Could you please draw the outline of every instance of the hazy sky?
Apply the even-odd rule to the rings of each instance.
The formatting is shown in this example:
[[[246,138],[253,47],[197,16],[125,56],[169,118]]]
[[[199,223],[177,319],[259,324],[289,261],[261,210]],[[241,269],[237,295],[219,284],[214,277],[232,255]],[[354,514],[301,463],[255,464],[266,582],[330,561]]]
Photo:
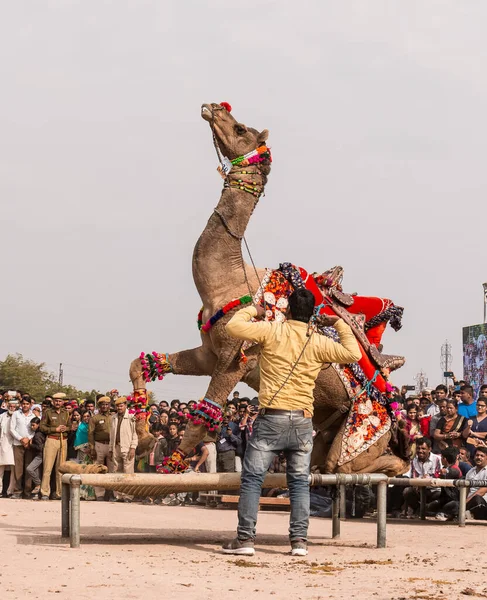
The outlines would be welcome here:
[[[388,297],[405,308],[403,330],[386,334],[386,352],[406,355],[408,363],[394,378],[396,384],[410,383],[422,367],[433,385],[441,379],[440,346],[447,337],[453,344],[454,370],[461,374],[461,326],[482,322],[482,282],[487,280],[485,237],[487,62],[487,4],[483,1],[309,1],[184,2],[103,0],[4,2],[0,8],[1,95],[0,126],[0,183],[2,242],[0,357],[16,351],[56,369],[59,362],[65,363],[65,382],[84,388],[129,390],[127,366],[143,349],[173,352],[198,345],[196,317],[201,304],[191,277],[192,249],[221,192],[208,124],[199,117],[201,103],[230,101],[237,119],[259,129],[268,128],[274,161],[269,183],[249,225],[248,238],[256,263],[263,268],[288,260],[313,272],[343,264],[347,291]],[[203,396],[207,380],[170,376],[153,387],[159,399]]]

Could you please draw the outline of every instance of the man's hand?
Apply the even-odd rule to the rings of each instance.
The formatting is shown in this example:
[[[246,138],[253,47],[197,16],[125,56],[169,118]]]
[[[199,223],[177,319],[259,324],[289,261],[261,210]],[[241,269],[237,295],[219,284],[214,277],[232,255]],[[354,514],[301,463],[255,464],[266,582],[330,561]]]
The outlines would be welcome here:
[[[328,327],[333,326],[337,323],[336,322],[341,318],[335,315],[332,316],[324,314],[323,315],[319,315],[316,320],[317,325],[321,327]]]
[[[66,427],[65,425],[61,425],[56,428],[56,432],[64,432],[66,431]]]
[[[25,448],[29,445],[29,441],[30,441],[28,437],[24,437],[23,439],[22,437],[20,441],[24,448]]]
[[[199,466],[195,466],[194,468],[194,472],[197,472],[198,474],[199,470]]]
[[[261,318],[265,317],[265,309],[259,304],[255,304],[254,306],[257,312],[257,318]]]
[[[134,448],[130,448],[128,455],[128,460],[132,461],[135,457],[135,450]]]

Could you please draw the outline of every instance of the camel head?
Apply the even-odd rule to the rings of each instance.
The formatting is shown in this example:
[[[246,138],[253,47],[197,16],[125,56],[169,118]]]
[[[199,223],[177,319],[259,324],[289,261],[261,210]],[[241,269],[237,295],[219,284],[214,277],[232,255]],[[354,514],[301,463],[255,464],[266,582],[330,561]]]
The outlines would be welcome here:
[[[260,132],[237,121],[232,115],[229,103],[213,104],[203,104],[201,108],[201,115],[204,120],[208,121],[214,133],[217,143],[222,154],[230,160],[235,159],[257,149],[265,144],[268,136],[268,130],[265,129]],[[266,166],[270,165],[270,159],[259,164]]]

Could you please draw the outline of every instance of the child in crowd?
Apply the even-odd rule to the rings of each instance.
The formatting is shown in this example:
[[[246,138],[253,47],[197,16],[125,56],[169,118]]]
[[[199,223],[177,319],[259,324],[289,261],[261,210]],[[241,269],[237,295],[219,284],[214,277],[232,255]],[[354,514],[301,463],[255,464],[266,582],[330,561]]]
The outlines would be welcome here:
[[[156,443],[152,451],[149,456],[149,463],[148,468],[150,473],[155,473],[157,465],[161,464],[164,458],[167,454],[167,447],[168,445],[166,440],[164,434],[167,430],[164,426],[159,423],[154,423],[150,430],[152,434],[156,439]]]
[[[178,432],[178,425],[175,423],[170,423],[169,428],[169,436],[167,440],[167,445],[166,456],[171,456],[172,454],[180,444],[180,438]]]
[[[39,429],[40,425],[40,417],[33,417],[31,420],[29,425],[31,430],[34,434],[29,443],[34,456],[32,460],[26,468],[27,472],[32,479],[34,486],[31,493],[33,500],[38,500],[39,496],[41,480],[41,474],[43,458],[43,450],[46,437],[44,433]]]
[[[441,492],[440,497],[427,505],[427,511],[431,513],[436,513],[436,519],[443,521],[454,519],[450,509],[459,499],[459,492],[458,488],[452,487],[440,487]],[[441,458],[442,466],[440,478],[445,479],[458,479],[462,478],[462,473],[459,464],[459,453],[456,447],[452,446],[441,450]]]

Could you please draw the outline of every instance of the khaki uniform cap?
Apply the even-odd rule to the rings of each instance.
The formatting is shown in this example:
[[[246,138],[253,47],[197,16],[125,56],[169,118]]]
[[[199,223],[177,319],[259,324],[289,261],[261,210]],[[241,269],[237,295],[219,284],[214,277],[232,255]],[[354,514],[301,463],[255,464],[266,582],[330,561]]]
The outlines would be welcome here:
[[[102,402],[111,403],[111,401],[110,397],[106,396],[103,396],[98,399],[97,404],[104,403]]]
[[[52,396],[54,400],[55,399],[64,399],[66,398],[66,394],[64,393],[57,393]]]
[[[125,397],[120,397],[115,400],[115,405],[118,405],[123,403],[127,403],[127,398]]]

